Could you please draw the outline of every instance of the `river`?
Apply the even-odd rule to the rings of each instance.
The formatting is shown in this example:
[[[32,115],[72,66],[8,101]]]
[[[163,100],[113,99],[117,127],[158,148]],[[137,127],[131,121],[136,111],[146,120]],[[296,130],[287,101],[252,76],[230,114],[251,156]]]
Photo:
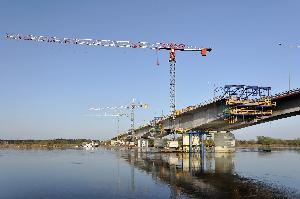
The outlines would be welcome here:
[[[123,150],[98,148],[94,150],[22,150],[0,149],[0,199],[37,198],[45,199],[60,198],[64,199],[85,198],[92,199],[97,198],[300,198],[300,150],[272,150],[272,152],[261,152],[246,150],[240,150],[230,154],[206,153],[205,159],[202,163],[198,154],[186,154],[143,152],[136,150]]]

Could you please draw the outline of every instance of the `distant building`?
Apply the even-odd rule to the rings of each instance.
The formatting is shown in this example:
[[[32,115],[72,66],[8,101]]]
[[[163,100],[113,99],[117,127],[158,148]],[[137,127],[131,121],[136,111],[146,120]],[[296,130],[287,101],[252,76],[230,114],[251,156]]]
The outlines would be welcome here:
[[[120,146],[125,145],[125,142],[121,140],[111,140],[111,146]]]
[[[178,141],[167,141],[167,148],[177,149],[179,146]]]
[[[140,149],[140,147],[147,148],[148,146],[148,140],[146,139],[139,139],[138,142],[138,144],[137,144]]]
[[[118,142],[119,141],[113,140],[110,141],[111,146],[116,146]]]

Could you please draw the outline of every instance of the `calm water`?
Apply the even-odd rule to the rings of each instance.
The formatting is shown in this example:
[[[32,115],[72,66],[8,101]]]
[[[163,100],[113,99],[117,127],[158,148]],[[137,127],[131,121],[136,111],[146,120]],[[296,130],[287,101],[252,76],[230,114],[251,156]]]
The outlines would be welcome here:
[[[299,198],[300,188],[300,150],[284,150],[265,153],[239,151],[233,154],[207,154],[203,164],[195,154],[191,157],[187,154],[171,154],[143,153],[136,151],[121,151],[101,149],[91,151],[79,150],[0,150],[0,199],[29,198],[43,198],[47,199],[58,198],[86,198],[90,199],[97,198],[195,198],[199,197],[206,198],[274,198],[273,192],[283,191],[285,196],[292,198]]]

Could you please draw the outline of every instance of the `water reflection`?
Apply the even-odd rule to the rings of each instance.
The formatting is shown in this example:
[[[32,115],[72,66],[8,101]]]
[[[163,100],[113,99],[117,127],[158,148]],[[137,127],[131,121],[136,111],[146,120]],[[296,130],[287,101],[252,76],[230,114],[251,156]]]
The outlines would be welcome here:
[[[0,198],[10,199],[21,198],[43,198],[47,199],[58,198],[70,199],[77,198],[87,198],[91,199],[106,198],[212,198],[286,198],[274,189],[255,181],[240,177],[240,174],[252,177],[253,175],[260,176],[264,182],[270,180],[292,187],[299,187],[300,183],[299,165],[300,160],[298,151],[273,151],[267,154],[247,151],[230,154],[207,153],[203,162],[198,154],[192,154],[158,153],[151,151],[131,151],[116,149],[104,149],[100,148],[94,151],[76,150],[0,150],[0,164]]]
[[[122,157],[127,160],[132,167],[132,189],[134,189],[134,168],[145,171],[152,176],[155,181],[162,181],[170,185],[171,191],[171,197],[179,196],[183,193],[191,197],[218,198],[229,198],[250,197],[259,194],[260,198],[282,198],[282,195],[276,195],[271,188],[247,179],[242,178],[234,173],[235,166],[234,161],[235,153],[207,153],[204,161],[202,161],[199,154],[177,153],[167,153],[141,152],[137,150],[134,150],[130,152],[123,152]]]

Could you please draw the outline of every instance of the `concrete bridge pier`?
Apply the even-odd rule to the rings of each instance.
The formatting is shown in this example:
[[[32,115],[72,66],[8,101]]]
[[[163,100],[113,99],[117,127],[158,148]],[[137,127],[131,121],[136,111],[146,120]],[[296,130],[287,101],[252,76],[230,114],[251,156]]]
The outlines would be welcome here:
[[[188,133],[189,143],[189,161],[191,166],[191,161],[193,153],[194,152],[196,153],[198,148],[199,156],[200,154],[201,163],[200,168],[201,166],[201,172],[205,171],[204,170],[205,152],[205,142],[204,135],[208,133],[202,132],[190,132]],[[196,150],[193,151],[193,144],[197,147]],[[198,139],[196,141],[195,143],[195,139],[192,138],[194,137]],[[184,139],[183,141],[184,144]],[[184,136],[182,137],[184,138]]]
[[[214,142],[214,146],[215,144],[214,150],[216,153],[221,152],[234,152],[235,150],[235,138],[234,134],[228,131],[221,131],[217,132],[213,132],[212,135]]]

